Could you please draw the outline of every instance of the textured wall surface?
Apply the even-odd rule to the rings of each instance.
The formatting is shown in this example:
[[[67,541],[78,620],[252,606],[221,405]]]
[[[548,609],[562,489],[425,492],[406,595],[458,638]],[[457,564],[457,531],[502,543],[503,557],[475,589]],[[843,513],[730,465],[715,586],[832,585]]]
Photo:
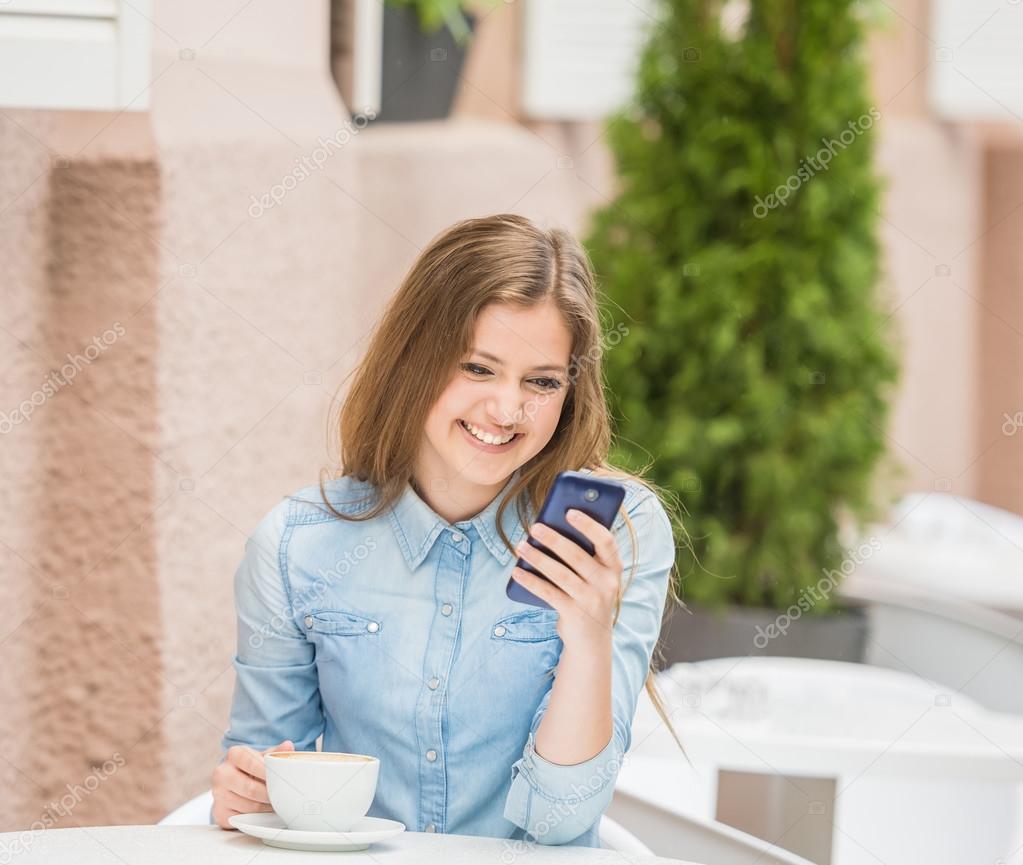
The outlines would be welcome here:
[[[980,374],[982,403],[977,418],[980,457],[978,465],[983,500],[1017,512],[1023,512],[1023,352],[1023,253],[1020,240],[1023,235],[1023,148],[1017,141],[1014,146],[995,148],[985,164],[984,184],[985,208],[985,230],[975,247],[983,265],[984,307],[980,332]]]
[[[885,213],[880,227],[885,249],[885,276],[882,289],[893,318],[894,334],[899,346],[902,369],[888,432],[889,454],[902,468],[902,476],[890,479],[890,486],[900,489],[953,491],[971,497],[979,496],[977,458],[981,450],[974,421],[980,406],[979,367],[980,327],[985,313],[980,303],[979,250],[973,243],[982,230],[981,197],[982,149],[972,134],[911,115],[891,114],[882,121],[883,144],[877,158],[885,186]],[[935,195],[922,193],[942,178]]]
[[[145,802],[143,813],[152,820],[210,786],[210,773],[218,759],[234,680],[231,664],[235,638],[232,577],[253,526],[282,496],[314,480],[325,461],[325,411],[334,388],[355,359],[350,349],[366,325],[357,262],[358,174],[350,137],[342,135],[350,120],[327,73],[327,5],[321,2],[296,10],[257,4],[243,11],[210,41],[202,26],[215,18],[205,9],[173,7],[165,21],[169,36],[157,43],[153,67],[167,69],[153,87],[152,123],[161,177],[160,283],[153,304],[161,356],[154,383],[161,454],[171,481],[153,517],[160,597],[162,672],[160,701],[168,756],[158,795]]]
[[[0,763],[5,782],[8,826],[130,821],[138,813],[135,790],[159,791],[166,752],[161,724],[160,594],[154,538],[139,527],[159,495],[152,462],[158,448],[155,381],[158,356],[153,311],[141,305],[156,280],[160,180],[150,138],[133,134],[125,138],[123,151],[74,152],[75,137],[59,117],[22,111],[6,116],[3,154],[6,181],[33,182],[3,213],[4,307],[4,411],[18,420],[3,428],[5,585],[12,600],[0,639],[5,680],[4,735],[16,744]]]
[[[16,424],[9,419],[19,402],[40,389],[57,358],[44,350],[49,288],[47,266],[50,154],[33,136],[52,134],[52,122],[32,124],[27,112],[6,112],[0,128],[0,257],[3,263],[0,344],[5,363],[0,364],[0,433],[0,466],[3,482],[0,486],[0,565],[3,569],[5,609],[0,630],[0,691],[5,706],[0,714],[0,732],[9,744],[0,763],[0,782],[5,792],[6,829],[23,826],[38,818],[40,809],[56,786],[56,774],[49,771],[41,754],[30,762],[17,756],[30,754],[37,741],[34,731],[39,711],[50,699],[47,680],[38,677],[38,657],[55,649],[47,638],[37,633],[39,612],[44,619],[53,599],[49,591],[59,575],[44,572],[34,502],[44,503],[38,491],[46,479],[36,471],[38,462],[49,446],[43,433],[32,427],[47,406],[32,407],[32,419]],[[66,761],[66,740],[49,758]]]

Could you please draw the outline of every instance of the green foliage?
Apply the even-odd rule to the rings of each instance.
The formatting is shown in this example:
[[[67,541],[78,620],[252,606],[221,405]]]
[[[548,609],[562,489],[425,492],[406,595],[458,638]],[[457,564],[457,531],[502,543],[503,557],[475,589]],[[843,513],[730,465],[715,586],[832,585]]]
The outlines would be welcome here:
[[[692,543],[679,539],[681,597],[710,606],[731,603],[785,608],[844,560],[838,530],[843,513],[861,525],[874,514],[871,478],[886,445],[887,395],[898,374],[885,317],[875,296],[879,273],[879,185],[872,167],[872,127],[881,114],[868,101],[860,5],[852,0],[752,0],[744,27],[721,28],[721,0],[665,0],[639,66],[635,104],[610,119],[606,130],[620,182],[618,198],[596,213],[587,243],[605,294],[605,318],[626,324],[630,333],[605,355],[609,398],[617,422],[615,460],[633,469],[650,463],[649,477],[678,494]],[[831,160],[820,154],[831,139]]]
[[[476,3],[470,4],[462,0],[385,0],[389,5],[410,7],[416,12],[421,29],[426,33],[433,33],[446,25],[457,42],[464,43],[469,39],[471,32],[463,11]],[[500,0],[487,0],[488,5],[494,6]]]

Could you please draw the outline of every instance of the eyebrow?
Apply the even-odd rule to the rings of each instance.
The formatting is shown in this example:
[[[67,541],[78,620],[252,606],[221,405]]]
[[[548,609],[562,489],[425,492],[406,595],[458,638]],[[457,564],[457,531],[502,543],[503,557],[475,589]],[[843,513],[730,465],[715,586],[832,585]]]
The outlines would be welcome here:
[[[564,373],[566,372],[566,367],[555,365],[540,365],[532,368],[531,371],[554,371]],[[497,357],[488,352],[477,349],[472,349],[473,353],[489,360],[497,364],[504,363]]]

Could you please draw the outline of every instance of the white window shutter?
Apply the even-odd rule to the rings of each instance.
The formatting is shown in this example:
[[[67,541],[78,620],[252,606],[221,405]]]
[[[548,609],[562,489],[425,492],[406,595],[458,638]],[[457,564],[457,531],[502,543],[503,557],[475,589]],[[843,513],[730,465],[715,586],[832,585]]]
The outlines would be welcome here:
[[[931,13],[933,43],[928,83],[931,106],[941,118],[956,121],[1023,121],[1023,4],[1016,0],[932,0]]]
[[[529,118],[557,120],[588,120],[601,118],[627,103],[634,94],[636,64],[654,22],[656,4],[650,0],[524,0],[523,23],[521,112]]]
[[[144,110],[149,104],[151,26],[151,0],[132,0],[131,6],[118,0],[9,0],[0,6],[0,106],[48,109],[111,110]]]

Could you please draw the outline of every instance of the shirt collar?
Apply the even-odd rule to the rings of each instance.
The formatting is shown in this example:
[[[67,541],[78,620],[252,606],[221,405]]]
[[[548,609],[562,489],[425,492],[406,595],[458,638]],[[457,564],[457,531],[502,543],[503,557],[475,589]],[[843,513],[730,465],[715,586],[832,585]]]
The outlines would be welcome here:
[[[474,527],[490,553],[503,565],[507,565],[513,556],[504,545],[497,530],[497,513],[499,505],[509,489],[517,480],[520,473],[518,468],[502,489],[486,508],[474,517],[451,524],[438,515],[415,491],[407,481],[403,495],[389,509],[388,516],[402,552],[410,569],[415,570],[427,556],[437,538],[444,530],[459,529],[467,531],[470,526]],[[507,506],[503,516],[502,525],[513,546],[525,535],[525,529],[519,522],[515,500]]]

